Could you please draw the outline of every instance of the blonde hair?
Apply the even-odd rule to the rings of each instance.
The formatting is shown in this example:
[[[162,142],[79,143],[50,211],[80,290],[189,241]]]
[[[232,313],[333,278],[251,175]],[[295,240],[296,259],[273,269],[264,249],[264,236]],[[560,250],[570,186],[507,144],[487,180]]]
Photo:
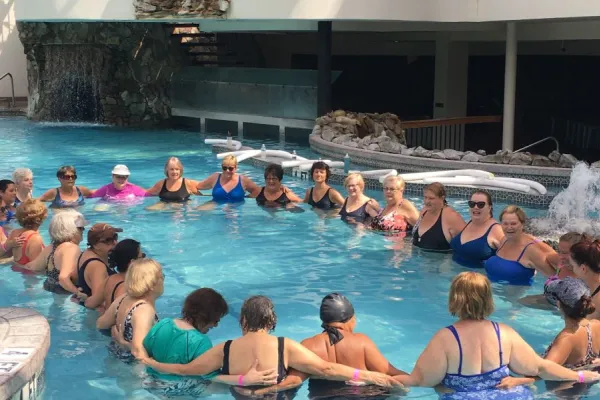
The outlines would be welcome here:
[[[48,213],[46,206],[40,201],[36,199],[29,199],[19,204],[16,210],[16,219],[23,228],[28,229],[38,229],[40,226],[46,218]]]
[[[515,205],[510,205],[506,207],[505,207],[502,212],[501,211],[499,218],[501,222],[502,220],[504,215],[507,214],[515,214],[521,223],[523,224],[525,223],[527,218],[525,212],[519,207]]]
[[[449,294],[449,311],[453,316],[457,316],[463,320],[482,320],[488,317],[494,310],[494,305],[491,284],[487,277],[479,273],[470,271],[460,273],[453,279]]]
[[[344,187],[347,187],[348,185],[351,180],[355,180],[357,184],[361,189],[362,190],[364,190],[365,186],[365,184],[362,176],[358,173],[351,173],[345,178],[344,183]]]
[[[12,180],[18,185],[25,179],[30,176],[33,180],[33,172],[28,168],[18,168],[13,171],[12,176]]]
[[[405,183],[404,179],[400,176],[388,176],[384,179],[383,183],[384,187],[387,182],[393,182],[396,187],[401,191],[404,191],[405,187]]]
[[[134,298],[140,298],[152,291],[163,277],[162,268],[160,264],[154,260],[149,258],[144,258],[142,259],[137,259],[132,261],[127,271],[125,279],[125,287],[127,295]]]
[[[238,164],[238,162],[236,156],[232,155],[228,155],[222,158],[222,164],[228,161],[229,161],[233,162],[236,167]]]
[[[177,166],[181,171],[181,175],[182,177],[184,173],[184,169],[183,165],[180,160],[176,157],[170,157],[165,164],[164,169],[165,176],[168,178],[168,167],[170,163],[173,163],[177,165]]]

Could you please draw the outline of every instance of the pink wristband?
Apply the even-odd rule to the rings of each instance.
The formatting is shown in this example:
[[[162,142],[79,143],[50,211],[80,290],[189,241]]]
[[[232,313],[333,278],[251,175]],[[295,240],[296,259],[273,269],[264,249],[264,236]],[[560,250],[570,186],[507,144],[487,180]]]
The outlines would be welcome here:
[[[244,377],[243,375],[239,375],[238,380],[238,386],[244,386]]]
[[[354,381],[358,381],[360,371],[359,369],[355,369],[354,371],[352,380]]]
[[[579,371],[577,372],[578,376],[578,382],[580,383],[584,383],[585,381],[585,377],[583,372],[581,371]]]

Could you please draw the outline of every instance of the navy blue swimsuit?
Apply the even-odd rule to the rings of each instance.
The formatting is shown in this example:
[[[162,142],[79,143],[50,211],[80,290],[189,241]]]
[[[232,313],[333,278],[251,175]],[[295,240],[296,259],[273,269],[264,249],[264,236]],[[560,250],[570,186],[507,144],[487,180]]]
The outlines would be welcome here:
[[[488,229],[484,235],[480,237],[461,244],[461,238],[464,228],[458,235],[451,239],[450,246],[453,250],[453,260],[464,267],[477,268],[483,268],[484,262],[495,254],[497,251],[490,246],[487,239],[492,229],[495,225],[500,225],[497,223],[493,223]],[[467,226],[472,222],[470,220]]]
[[[343,205],[339,212],[342,220],[346,222],[363,223],[370,217],[366,210],[367,205],[371,199],[368,199],[362,206],[355,210],[350,212],[347,211],[346,207],[348,199],[346,198]]]

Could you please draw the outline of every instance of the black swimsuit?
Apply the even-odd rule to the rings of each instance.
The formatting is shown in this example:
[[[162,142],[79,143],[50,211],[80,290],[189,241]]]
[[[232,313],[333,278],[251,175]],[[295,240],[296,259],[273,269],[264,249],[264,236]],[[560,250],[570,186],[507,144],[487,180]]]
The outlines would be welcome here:
[[[347,203],[348,199],[346,198],[343,205],[339,212],[340,215],[343,221],[347,221],[350,220],[357,223],[363,223],[370,217],[366,211],[366,207],[371,199],[369,199],[360,207],[352,212],[348,212],[346,208]]]
[[[169,191],[166,186],[167,179],[165,179],[162,187],[159,193],[159,197],[161,201],[166,202],[183,202],[189,200],[190,194],[187,189],[185,182],[185,178],[183,178],[181,185],[179,189],[175,191]]]
[[[321,209],[332,209],[338,207],[335,203],[331,201],[329,195],[331,188],[327,189],[327,190],[324,196],[319,200],[315,202],[313,199],[313,192],[314,188],[311,188],[310,191],[308,204],[316,208]]]
[[[111,297],[111,305],[114,302],[115,298],[116,291],[120,285],[124,283],[124,281],[120,281],[114,286]]]
[[[278,372],[277,383],[280,383],[286,377],[288,372],[285,366],[284,361],[284,349],[285,351],[284,342],[285,337],[278,337]],[[229,375],[229,359],[230,347],[233,340],[228,340],[224,346],[223,353],[224,351],[223,359],[223,363],[221,371],[221,374]]]
[[[431,228],[426,231],[423,235],[419,235],[419,231],[418,226],[413,229],[413,245],[426,250],[439,251],[451,251],[451,248],[444,234],[442,223],[442,214],[444,209],[442,207],[439,217]],[[423,218],[427,212],[425,212],[421,218]]]
[[[108,276],[115,274],[116,272],[109,267],[101,258],[94,257],[87,259],[84,263],[79,266],[82,257],[84,253],[81,253],[78,259],[78,285],[82,292],[88,296],[92,296],[92,291],[91,289],[85,280],[85,275],[84,277],[85,270],[90,262],[95,261],[99,261],[105,265],[107,272]]]
[[[269,207],[278,206],[285,206],[291,202],[285,193],[282,193],[278,198],[274,200],[270,200],[266,198],[264,194],[265,188],[263,187],[260,192],[256,199],[257,204],[261,206],[271,206]]]

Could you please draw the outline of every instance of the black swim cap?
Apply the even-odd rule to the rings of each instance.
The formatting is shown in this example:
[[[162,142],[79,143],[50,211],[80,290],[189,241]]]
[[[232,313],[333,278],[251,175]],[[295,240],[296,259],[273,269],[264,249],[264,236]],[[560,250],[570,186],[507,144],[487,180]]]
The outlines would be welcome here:
[[[328,335],[332,346],[344,338],[342,334],[337,328],[327,325],[336,322],[344,323],[351,319],[354,315],[354,308],[348,299],[343,295],[336,293],[332,293],[324,297],[321,304],[320,311],[320,317],[323,322],[322,327]]]
[[[346,322],[354,316],[354,309],[351,303],[345,296],[337,293],[329,293],[322,301],[320,311],[320,319],[325,323],[342,322]]]

